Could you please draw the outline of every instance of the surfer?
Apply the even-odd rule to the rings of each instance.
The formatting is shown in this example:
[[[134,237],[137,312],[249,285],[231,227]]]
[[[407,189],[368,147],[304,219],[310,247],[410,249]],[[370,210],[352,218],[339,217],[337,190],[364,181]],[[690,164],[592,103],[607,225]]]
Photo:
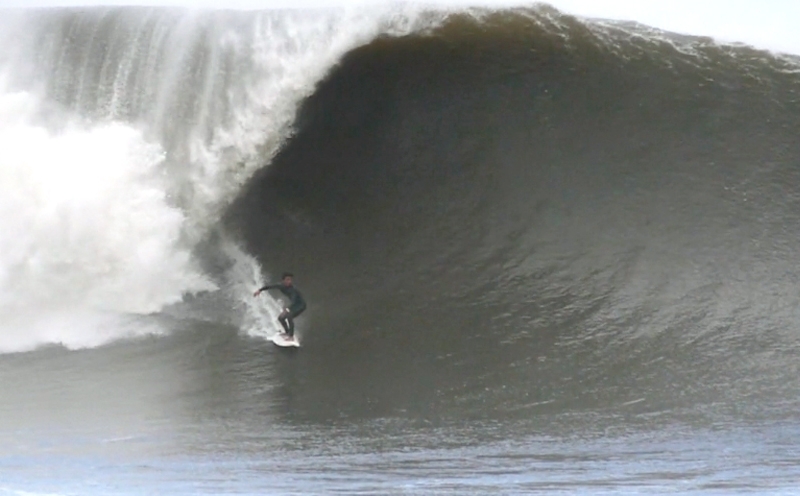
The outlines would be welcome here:
[[[279,289],[289,300],[289,305],[284,308],[278,319],[285,331],[288,340],[294,340],[294,323],[293,319],[300,315],[306,308],[306,304],[301,294],[293,284],[293,274],[287,272],[282,274],[282,282],[278,284],[267,285],[255,291],[254,296],[258,297],[262,291],[273,289]]]

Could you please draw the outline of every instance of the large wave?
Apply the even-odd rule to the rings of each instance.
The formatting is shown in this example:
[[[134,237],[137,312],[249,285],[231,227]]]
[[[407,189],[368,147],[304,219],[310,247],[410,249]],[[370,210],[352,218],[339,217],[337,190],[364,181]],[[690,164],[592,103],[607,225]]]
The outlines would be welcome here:
[[[451,401],[485,415],[485,405],[524,416],[535,410],[587,404],[608,406],[631,403],[633,409],[672,409],[705,402],[756,410],[770,399],[792,397],[798,386],[793,372],[800,342],[793,330],[796,321],[797,171],[798,86],[796,60],[749,48],[660,32],[639,25],[580,20],[544,8],[458,14],[430,33],[377,40],[349,52],[304,104],[296,118],[296,132],[227,213],[226,220],[267,267],[294,267],[313,303],[313,340],[346,350],[347,362],[325,355],[319,369],[360,371],[340,397],[356,401],[363,391],[382,391],[379,405],[433,411]]]
[[[2,232],[0,299],[3,351],[19,350],[50,342],[85,347],[202,318],[249,333],[273,332],[277,302],[252,298],[252,289],[275,270],[291,269],[311,304],[304,318],[308,374],[358,370],[335,394],[321,389],[314,400],[357,404],[365,391],[379,391],[381,408],[432,411],[454,402],[480,416],[487,404],[519,416],[539,408],[623,404],[654,411],[707,402],[739,407],[742,397],[750,408],[796,396],[796,335],[795,258],[797,214],[797,60],[749,48],[666,33],[634,24],[579,20],[543,6],[535,9],[439,11],[385,9],[241,13],[146,9],[31,11],[3,18],[2,35],[21,39],[1,54]]]

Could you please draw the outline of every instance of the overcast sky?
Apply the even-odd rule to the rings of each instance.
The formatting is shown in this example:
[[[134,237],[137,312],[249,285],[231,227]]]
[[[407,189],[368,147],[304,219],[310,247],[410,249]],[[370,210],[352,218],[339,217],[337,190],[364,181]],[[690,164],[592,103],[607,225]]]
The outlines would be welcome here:
[[[741,41],[763,48],[800,54],[800,0],[639,0],[552,0],[547,2],[566,12],[587,16],[631,20],[677,32],[710,36],[726,41]],[[253,9],[258,8],[332,5],[347,5],[363,3],[377,3],[382,0],[0,0],[0,7],[71,6],[82,5],[179,5],[205,8],[212,7]],[[523,5],[530,3],[511,0],[432,0],[440,4]]]

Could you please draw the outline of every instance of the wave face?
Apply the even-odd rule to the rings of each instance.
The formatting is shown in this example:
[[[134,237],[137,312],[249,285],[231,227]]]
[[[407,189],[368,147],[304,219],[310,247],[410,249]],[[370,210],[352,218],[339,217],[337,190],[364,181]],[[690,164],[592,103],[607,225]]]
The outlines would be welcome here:
[[[524,415],[572,406],[608,407],[620,404],[655,412],[703,404],[738,417],[797,396],[797,332],[798,171],[800,106],[796,61],[747,48],[716,45],[707,39],[675,36],[630,24],[581,21],[544,9],[457,14],[431,33],[377,39],[352,51],[303,104],[296,121],[296,133],[228,211],[227,222],[271,271],[294,268],[311,300],[309,341],[340,350],[319,359],[318,370],[338,370],[347,355],[347,370],[358,370],[346,385],[322,397],[344,409],[367,390],[379,396],[383,411],[440,411],[453,404],[479,415]]]
[[[382,33],[399,33],[418,28],[411,12],[381,10],[300,12],[198,12],[164,9],[115,9],[4,11],[0,34],[6,48],[0,59],[0,230],[4,233],[0,254],[0,351],[15,351],[55,342],[72,347],[94,346],[121,337],[159,331],[155,326],[131,321],[181,301],[183,295],[212,290],[230,282],[203,267],[196,254],[217,228],[220,213],[254,171],[263,166],[290,133],[297,104],[312,92],[316,83],[346,51]],[[213,248],[236,260],[249,260],[232,245]],[[255,272],[239,268],[235,274]]]

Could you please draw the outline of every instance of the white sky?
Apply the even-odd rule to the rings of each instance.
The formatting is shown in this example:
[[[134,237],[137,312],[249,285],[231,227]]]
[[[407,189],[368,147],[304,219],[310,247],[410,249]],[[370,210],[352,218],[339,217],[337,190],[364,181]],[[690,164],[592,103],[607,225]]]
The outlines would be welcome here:
[[[800,54],[800,0],[666,0],[662,1],[646,0],[552,0],[551,4],[563,11],[593,17],[605,17],[638,21],[648,25],[676,32],[709,36],[725,41],[740,41],[771,50]]]
[[[682,33],[710,36],[723,41],[741,41],[762,48],[800,54],[800,0],[573,0],[551,0],[547,2],[565,12],[586,16],[638,21],[648,25]],[[346,5],[362,3],[378,3],[382,0],[0,0],[0,7],[68,6],[85,5],[179,5],[206,8],[212,7],[252,9],[278,7],[294,7],[328,5]],[[531,5],[529,2],[510,0],[426,0],[422,3],[501,5]]]

